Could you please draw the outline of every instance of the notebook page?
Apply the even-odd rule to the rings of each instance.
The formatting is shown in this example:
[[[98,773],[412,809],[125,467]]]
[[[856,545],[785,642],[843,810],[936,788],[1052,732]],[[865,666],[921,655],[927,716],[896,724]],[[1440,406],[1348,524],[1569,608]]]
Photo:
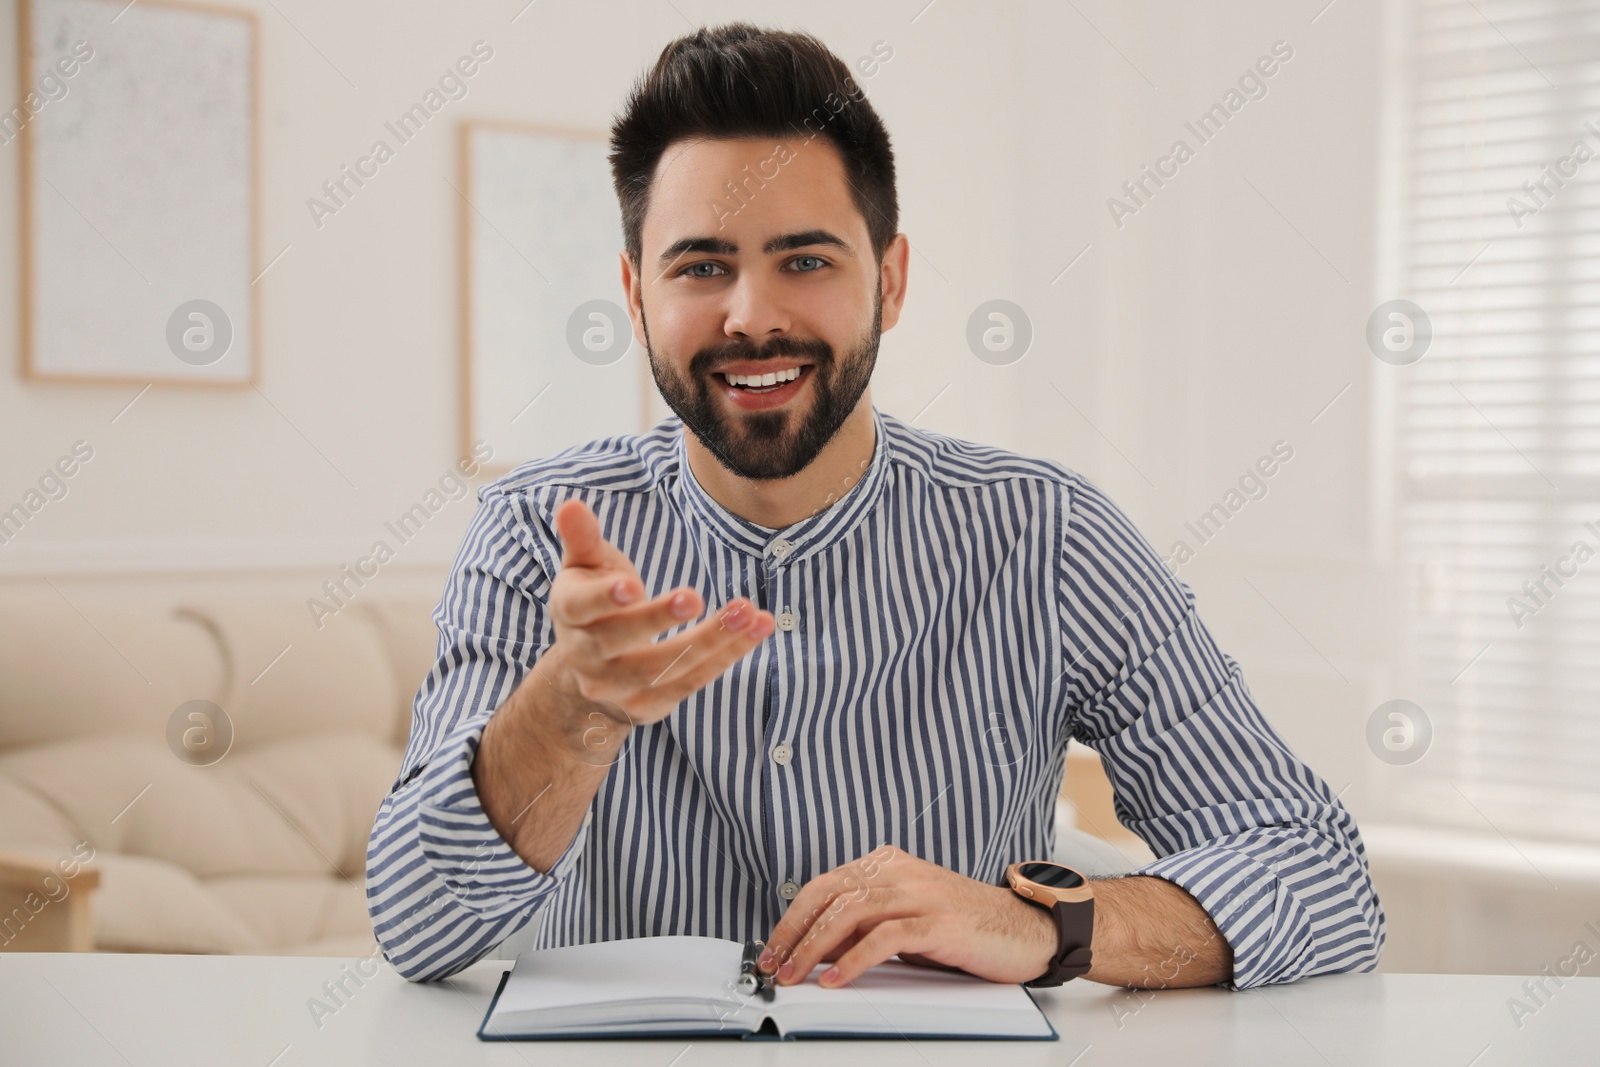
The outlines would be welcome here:
[[[1049,1036],[1053,1030],[1028,993],[1020,985],[996,983],[970,975],[891,960],[874,967],[842,989],[826,989],[816,981],[829,964],[819,964],[804,983],[779,988],[776,1002],[767,1009],[785,1033],[815,1031],[901,1032],[923,1034],[958,1034],[967,1033],[1024,1036]]]
[[[741,943],[708,937],[671,935],[524,951],[518,958],[494,1011],[497,1017],[507,1013],[621,1001],[696,998],[717,1002],[729,1000],[727,983],[738,976],[742,955]]]

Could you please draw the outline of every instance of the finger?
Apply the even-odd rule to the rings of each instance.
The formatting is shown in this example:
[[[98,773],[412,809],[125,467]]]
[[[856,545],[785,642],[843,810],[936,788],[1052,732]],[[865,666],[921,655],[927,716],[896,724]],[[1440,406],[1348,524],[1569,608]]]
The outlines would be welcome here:
[[[765,941],[765,951],[758,961],[758,967],[768,973],[776,973],[782,966],[793,959],[798,946],[822,916],[828,900],[806,894],[803,889],[790,904],[775,925]]]
[[[823,954],[819,962],[828,963],[834,962],[857,944],[869,931],[877,926],[880,922],[866,921],[858,924],[851,934],[839,941]]]
[[[748,600],[738,598],[692,629],[636,650],[609,657],[603,654],[602,645],[616,641],[612,627],[620,624],[616,619],[573,632],[574,656],[600,655],[600,663],[589,662],[582,667],[586,698],[614,703],[635,722],[653,721],[714,680],[777,629],[772,613],[758,610]]]
[[[562,567],[601,567],[607,562],[604,550],[606,543],[601,533],[597,517],[585,502],[574,498],[563,503],[555,512],[555,521],[563,552]]]
[[[827,904],[805,905],[796,897],[775,925],[766,942],[766,950],[758,960],[758,969],[774,975],[775,983],[782,984],[800,980],[809,973],[810,965],[800,971],[802,945],[815,946],[808,939],[814,931],[824,931],[839,918],[839,909],[830,910]],[[847,929],[832,944],[836,945],[860,934],[854,928]]]
[[[660,641],[650,641],[658,634],[689,621],[706,610],[706,602],[697,591],[683,585],[643,604],[621,609],[582,628],[603,656],[616,660],[613,665],[625,675],[649,681],[691,645],[713,646],[706,639],[718,635],[728,635],[747,626],[754,617],[754,605],[743,597],[736,597],[699,625]]]
[[[630,566],[624,572],[611,567],[565,569],[553,585],[550,603],[551,612],[556,621],[573,627],[588,627],[610,616],[622,616],[628,608],[637,617],[640,609],[666,604],[674,594],[687,592],[696,599],[699,595],[684,587],[672,590],[651,601],[645,601],[645,590],[642,582]],[[673,621],[680,623],[700,613],[699,601],[693,598]],[[648,637],[651,630],[638,638]]]
[[[884,921],[904,917],[906,902],[903,895],[885,886],[859,898],[841,893],[832,896],[795,947],[793,953],[778,969],[777,978],[779,984],[793,984],[804,981],[816,965],[852,935],[860,936]]]
[[[838,958],[832,967],[819,976],[819,984],[829,988],[836,988],[852,982],[871,968],[902,952],[916,954],[935,950],[937,946],[932,923],[922,916],[910,916],[886,920],[876,925],[861,938],[855,946]]]
[[[653,645],[647,651],[622,657],[613,662],[616,673],[642,689],[641,698],[651,705],[675,705],[725,673],[732,665],[747,656],[757,645],[777,630],[772,613],[755,609],[748,601],[735,601],[689,631]]]
[[[822,915],[823,907],[799,904],[802,892],[789,904],[764,941],[764,950],[758,958],[757,967],[766,974],[774,974],[793,958],[796,947]],[[803,908],[810,908],[809,915]]]
[[[857,903],[864,900],[872,883],[884,874],[885,866],[898,854],[894,846],[885,844],[871,853],[838,867],[809,881],[791,903],[784,916],[776,925],[766,945],[774,958],[764,969],[770,973],[792,956],[812,925],[832,903],[836,895]]]
[[[879,913],[884,901],[855,902],[844,896],[837,896],[823,910],[777,973],[776,982],[786,985],[804,982],[818,965],[828,958],[836,958],[845,951],[842,946],[847,942],[859,942],[880,924],[898,916]]]
[[[874,924],[870,922],[862,922],[848,935],[832,946],[823,954],[821,962],[832,962],[855,945],[868,931]],[[761,966],[761,970],[768,973],[777,969],[777,960],[772,967]]]
[[[868,931],[868,924],[862,923],[852,933],[831,947],[827,952],[823,954],[821,962],[831,962],[835,961],[846,952],[855,946]]]
[[[618,706],[633,726],[660,717],[717,679],[731,665],[779,630],[769,611],[762,611],[750,626],[728,638],[706,638],[710,641],[719,640],[734,641],[734,645],[714,653],[707,653],[689,669],[680,669],[680,662],[672,662],[645,688],[622,686],[609,702]],[[584,732],[584,748],[595,754],[580,757],[592,766],[612,766],[621,756],[621,745],[612,744],[618,735],[615,722],[604,717]],[[708,627],[718,621],[708,618],[700,627]],[[592,694],[593,699],[609,699],[605,694]],[[670,681],[662,682],[669,674]]]
[[[770,613],[760,612],[748,627],[726,637],[714,638],[717,647],[704,651],[697,646],[685,652],[680,660],[671,663],[652,679],[649,688],[654,699],[674,707],[723,675],[736,663],[747,656],[756,646],[776,632],[775,620]]]

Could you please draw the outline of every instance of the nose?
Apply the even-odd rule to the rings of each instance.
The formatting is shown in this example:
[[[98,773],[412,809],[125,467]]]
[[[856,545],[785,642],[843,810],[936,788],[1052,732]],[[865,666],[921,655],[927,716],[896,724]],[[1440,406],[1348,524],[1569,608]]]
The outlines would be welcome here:
[[[792,329],[791,317],[778,298],[770,283],[759,277],[757,272],[745,271],[728,290],[728,303],[726,308],[724,333],[731,338],[742,338],[760,345],[770,338],[788,334]]]

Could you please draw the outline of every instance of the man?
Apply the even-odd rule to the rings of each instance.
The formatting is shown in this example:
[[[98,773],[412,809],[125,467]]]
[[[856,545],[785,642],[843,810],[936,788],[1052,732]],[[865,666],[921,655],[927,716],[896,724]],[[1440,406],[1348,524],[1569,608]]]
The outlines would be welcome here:
[[[439,659],[421,689],[401,774],[378,814],[368,854],[369,909],[386,956],[408,979],[431,980],[458,971],[537,917],[539,947],[647,935],[692,934],[768,941],[762,969],[789,984],[834,961],[818,980],[839,987],[893,955],[1011,983],[1048,976],[1062,946],[1052,912],[1011,891],[1007,865],[1046,858],[1069,737],[1099,750],[1116,790],[1120,816],[1160,857],[1131,876],[1095,881],[1090,980],[1140,986],[1226,983],[1236,988],[1376,965],[1385,930],[1353,819],[1262,718],[1238,670],[1196,616],[1191,596],[1113,503],[1068,467],[918,430],[872,407],[869,384],[881,332],[897,324],[907,292],[908,243],[897,227],[893,154],[881,122],[841,62],[812,37],[732,24],[669,44],[613,126],[611,158],[626,238],[620,269],[636,334],[673,416],[645,435],[611,438],[524,465],[485,488],[438,609]]]

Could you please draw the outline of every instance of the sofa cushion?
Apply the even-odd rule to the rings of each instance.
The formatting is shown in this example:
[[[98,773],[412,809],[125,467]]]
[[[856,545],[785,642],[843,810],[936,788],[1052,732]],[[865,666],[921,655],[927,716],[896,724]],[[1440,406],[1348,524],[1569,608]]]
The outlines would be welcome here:
[[[75,606],[55,591],[7,594],[0,612],[0,750],[116,731],[161,731],[175,708],[191,699],[219,700],[224,689],[224,666],[215,637],[196,621],[149,611],[134,611],[79,598]]]
[[[200,878],[247,874],[343,875],[360,880],[371,822],[399,764],[400,752],[389,744],[362,733],[331,733],[237,747],[213,765],[197,768],[178,759],[167,747],[164,736],[115,734],[50,744],[0,754],[0,774],[39,798],[99,851],[124,853],[174,863]],[[0,827],[0,844],[14,835]]]
[[[201,622],[215,633],[228,667],[226,695],[218,701],[232,721],[236,744],[331,732],[359,731],[386,742],[392,740],[397,697],[394,675],[379,632],[368,617],[352,610],[316,621],[301,600],[240,601],[188,602],[179,609],[180,616]]]
[[[0,847],[46,852],[52,855],[67,855],[78,842],[84,840],[67,816],[48,801],[46,797],[7,775],[0,773]]]
[[[392,669],[397,697],[393,741],[403,751],[410,733],[414,699],[437,659],[439,632],[432,616],[436,601],[409,600],[371,601],[356,605],[371,621],[380,634]]]
[[[242,917],[224,905],[201,881],[177,865],[144,857],[99,851],[93,860],[101,872],[101,883],[93,899],[94,941],[98,949],[117,951],[220,954],[258,952],[267,945]]]
[[[374,940],[360,876],[348,880],[330,875],[258,875],[215,878],[202,883],[213,898],[250,927],[261,946],[293,946],[337,939]]]
[[[247,782],[255,796],[270,806],[274,825],[293,824],[297,837],[314,845],[319,860],[314,873],[330,874],[330,863],[341,876],[360,881],[364,877],[366,848],[377,810],[394,779],[401,759],[400,749],[365,734],[351,733],[289,739],[255,746],[240,753],[231,770]],[[251,864],[250,869],[280,873],[297,867]]]

